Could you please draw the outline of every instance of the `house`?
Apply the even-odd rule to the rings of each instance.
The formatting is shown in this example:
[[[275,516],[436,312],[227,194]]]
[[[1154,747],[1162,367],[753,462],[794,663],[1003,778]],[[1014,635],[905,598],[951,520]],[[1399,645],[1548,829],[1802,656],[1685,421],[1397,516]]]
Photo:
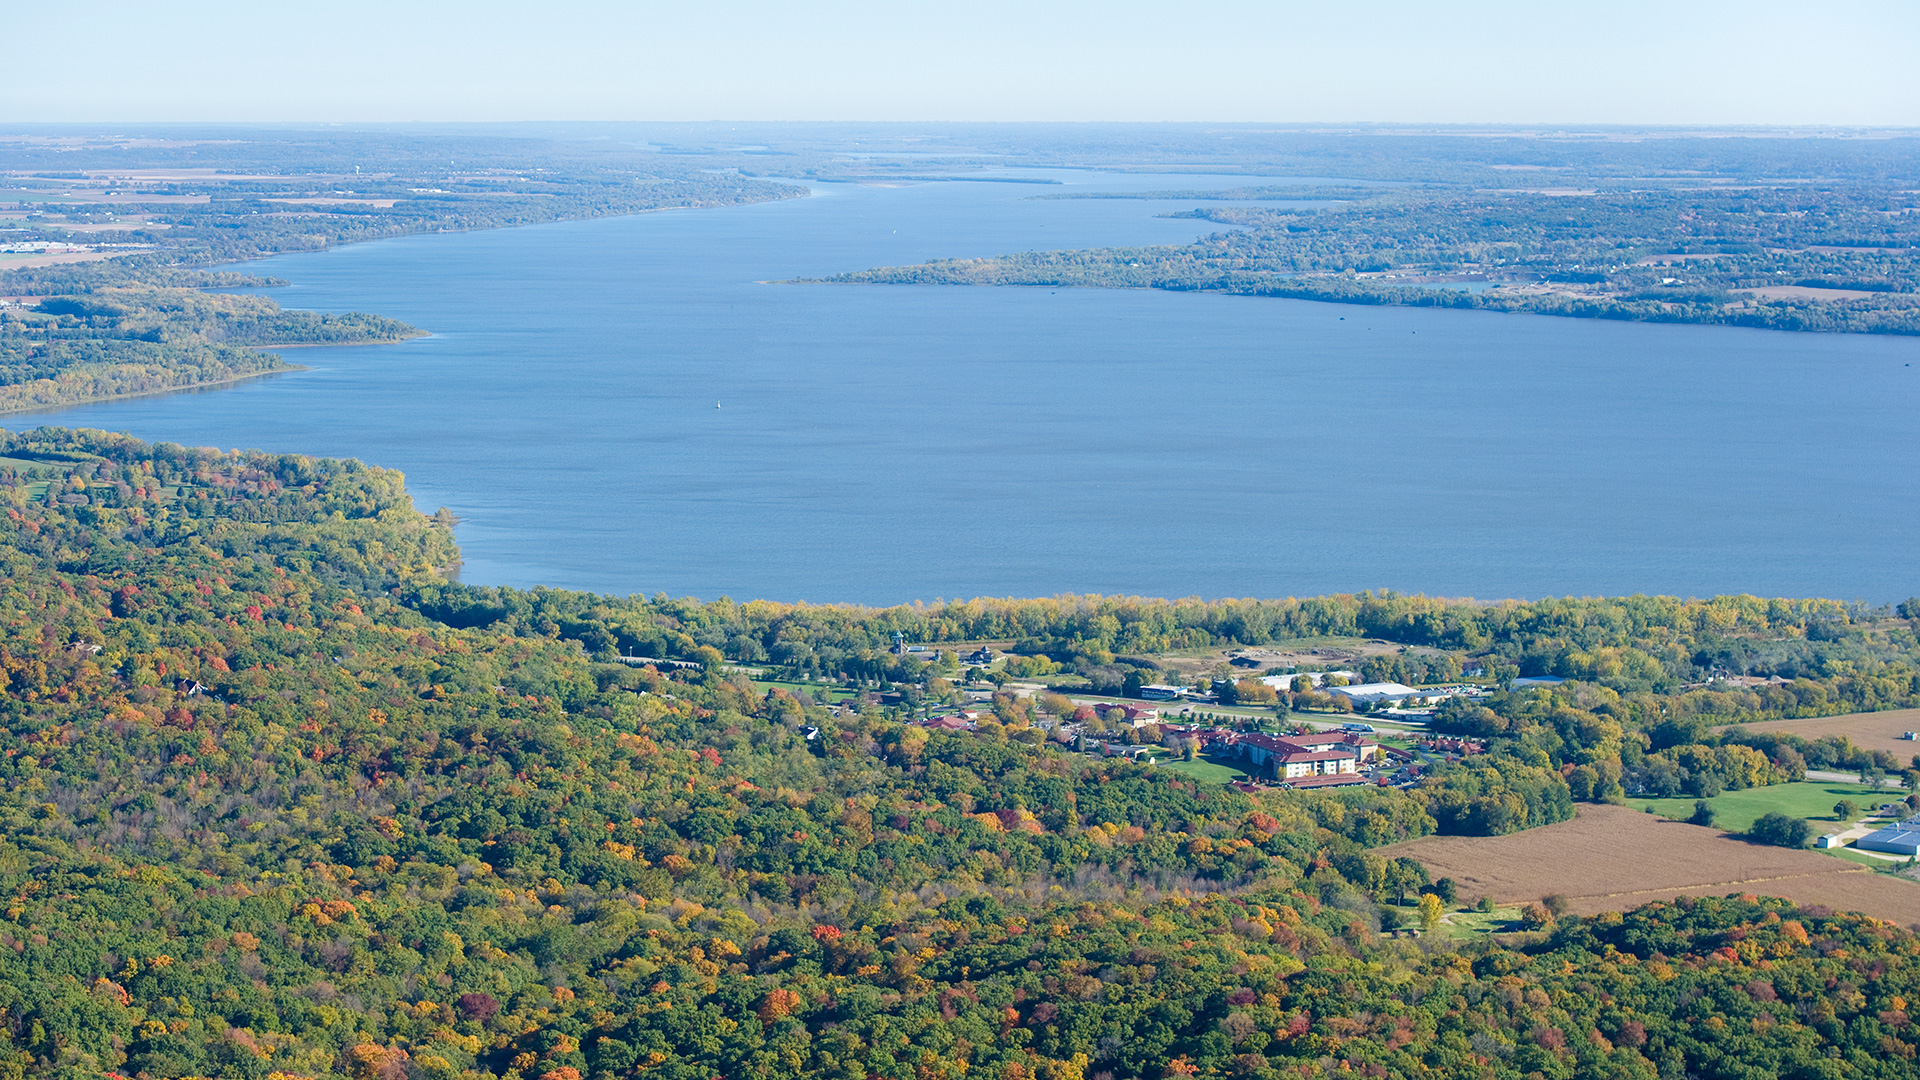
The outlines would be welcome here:
[[[966,656],[963,660],[970,665],[979,666],[989,666],[994,660],[994,655],[989,648],[982,646]]]
[[[971,730],[972,724],[968,719],[957,715],[947,715],[927,720],[925,726],[932,728],[947,731],[962,731]]]
[[[620,656],[615,659],[622,663],[632,666],[652,666],[658,669],[664,668],[694,670],[699,669],[703,666],[699,662],[638,656]]]
[[[1422,748],[1431,752],[1446,754],[1470,755],[1484,752],[1485,745],[1477,740],[1444,736],[1430,736],[1421,743]]]
[[[1126,721],[1136,728],[1159,722],[1160,716],[1160,711],[1154,707],[1123,704],[1120,707]]]

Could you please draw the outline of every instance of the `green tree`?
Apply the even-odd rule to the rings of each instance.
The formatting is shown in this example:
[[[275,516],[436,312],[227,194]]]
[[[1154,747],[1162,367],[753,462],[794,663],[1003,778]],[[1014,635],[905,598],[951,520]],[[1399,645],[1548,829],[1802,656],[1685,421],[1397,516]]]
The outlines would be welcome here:
[[[1804,819],[1791,817],[1779,812],[1770,812],[1757,819],[1749,829],[1747,835],[1755,841],[1784,847],[1797,848],[1805,847],[1811,838],[1813,831],[1812,825]]]

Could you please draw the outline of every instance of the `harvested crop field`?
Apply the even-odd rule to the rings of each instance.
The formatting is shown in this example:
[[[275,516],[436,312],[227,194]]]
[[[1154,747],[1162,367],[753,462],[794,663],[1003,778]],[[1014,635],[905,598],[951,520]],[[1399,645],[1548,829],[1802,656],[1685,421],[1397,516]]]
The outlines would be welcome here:
[[[1522,903],[1557,893],[1567,897],[1570,910],[1581,915],[1629,908],[1682,895],[1707,896],[1752,893],[1867,914],[1905,925],[1920,924],[1920,884],[1896,880],[1847,861],[1814,852],[1750,844],[1715,829],[1699,827],[1614,805],[1582,806],[1574,820],[1499,837],[1431,836],[1378,849],[1383,856],[1416,858],[1435,877],[1452,877],[1466,901],[1489,895],[1499,904]]]
[[[1920,731],[1920,709],[1906,709],[1805,719],[1793,719],[1724,726],[1722,730],[1791,733],[1812,740],[1831,735],[1844,736],[1863,749],[1886,751],[1895,755],[1903,765],[1920,750],[1920,742],[1903,740],[1898,737],[1905,731]]]
[[[1801,286],[1763,286],[1735,289],[1730,291],[1764,299],[1781,300],[1806,299],[1832,301],[1869,299],[1881,294],[1867,291]]]

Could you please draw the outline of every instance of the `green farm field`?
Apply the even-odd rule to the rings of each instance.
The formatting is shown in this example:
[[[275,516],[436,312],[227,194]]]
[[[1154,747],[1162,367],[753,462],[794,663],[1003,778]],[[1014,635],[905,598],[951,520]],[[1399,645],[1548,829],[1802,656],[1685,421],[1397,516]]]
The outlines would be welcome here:
[[[1759,816],[1773,812],[1839,826],[1833,815],[1833,805],[1842,800],[1851,800],[1864,811],[1885,801],[1893,801],[1894,792],[1888,789],[1876,790],[1857,783],[1807,781],[1726,792],[1707,801],[1716,812],[1714,827],[1731,832],[1744,832]],[[1627,805],[1640,810],[1650,810],[1659,815],[1676,820],[1688,820],[1693,812],[1696,799],[1684,797],[1667,799],[1630,798]]]

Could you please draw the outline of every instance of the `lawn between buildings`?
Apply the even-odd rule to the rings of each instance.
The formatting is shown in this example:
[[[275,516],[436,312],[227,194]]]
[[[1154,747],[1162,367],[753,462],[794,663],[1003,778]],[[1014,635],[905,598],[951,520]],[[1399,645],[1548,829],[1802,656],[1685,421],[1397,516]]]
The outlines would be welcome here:
[[[1191,761],[1176,758],[1160,761],[1157,767],[1187,775],[1206,783],[1222,784],[1240,780],[1256,780],[1255,776],[1247,772],[1235,761],[1204,755]]]

